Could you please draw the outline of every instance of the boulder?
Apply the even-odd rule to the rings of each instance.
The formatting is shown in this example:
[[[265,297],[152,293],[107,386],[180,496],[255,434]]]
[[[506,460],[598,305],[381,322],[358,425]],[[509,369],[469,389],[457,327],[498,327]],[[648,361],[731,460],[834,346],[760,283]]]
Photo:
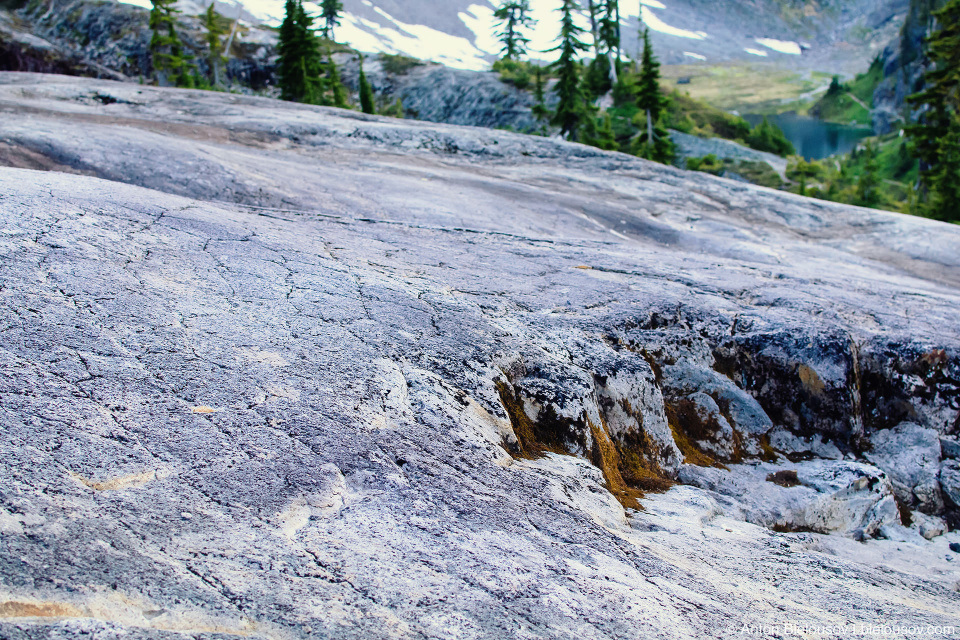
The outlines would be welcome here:
[[[946,460],[941,466],[939,476],[940,485],[942,489],[944,496],[950,500],[955,507],[960,507],[960,462],[953,460]]]
[[[847,461],[812,460],[807,462],[774,464],[764,463],[733,465],[728,469],[708,468],[683,465],[678,476],[681,481],[726,496],[746,520],[781,531],[814,531],[822,533],[837,533],[858,539],[877,536],[882,527],[900,523],[900,517],[889,480],[881,470],[871,466]]]
[[[960,458],[960,440],[955,436],[940,436],[941,454],[944,459],[956,459]]]
[[[871,449],[864,455],[869,461],[885,471],[889,476],[897,497],[906,504],[931,514],[941,513],[944,508],[938,477],[941,451],[939,434],[935,430],[922,427],[914,423],[905,422],[892,429],[878,431],[870,436]]]

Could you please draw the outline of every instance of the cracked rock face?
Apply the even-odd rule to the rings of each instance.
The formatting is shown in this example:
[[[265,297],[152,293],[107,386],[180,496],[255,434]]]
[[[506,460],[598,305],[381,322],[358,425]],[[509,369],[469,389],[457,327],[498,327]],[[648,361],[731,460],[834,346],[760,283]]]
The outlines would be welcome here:
[[[27,74],[0,74],[0,347],[0,637],[515,638],[726,638],[747,624],[954,623],[960,617],[958,532],[942,533],[960,499],[955,443],[958,430],[960,231],[931,221],[801,199],[557,141],[486,130],[392,120],[247,97]],[[897,507],[907,488],[918,502]],[[942,500],[921,503],[926,486]]]

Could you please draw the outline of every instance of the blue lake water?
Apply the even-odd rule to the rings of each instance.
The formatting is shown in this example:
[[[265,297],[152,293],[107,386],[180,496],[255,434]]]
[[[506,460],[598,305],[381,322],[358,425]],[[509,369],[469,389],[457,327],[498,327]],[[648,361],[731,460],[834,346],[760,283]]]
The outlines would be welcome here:
[[[769,121],[779,127],[795,147],[798,153],[808,160],[820,159],[839,153],[846,153],[852,150],[860,140],[873,135],[872,129],[865,127],[829,123],[813,118],[790,112],[767,117]],[[763,115],[748,114],[743,117],[753,126],[762,121]]]

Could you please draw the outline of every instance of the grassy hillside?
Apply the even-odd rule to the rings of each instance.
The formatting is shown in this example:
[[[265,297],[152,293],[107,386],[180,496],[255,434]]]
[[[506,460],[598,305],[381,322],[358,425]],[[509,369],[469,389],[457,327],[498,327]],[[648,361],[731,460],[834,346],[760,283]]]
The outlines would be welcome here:
[[[867,72],[857,75],[853,81],[845,84],[840,83],[839,78],[835,76],[826,94],[810,108],[809,115],[834,123],[870,125],[872,121],[871,114],[874,92],[883,78],[883,64],[877,57]]]
[[[771,64],[743,62],[720,65],[667,65],[662,68],[664,85],[670,88],[677,88],[679,79],[689,79],[689,83],[680,86],[692,97],[724,110],[735,110],[745,113],[770,114],[787,110],[798,110],[798,106],[808,102],[815,96],[826,89],[831,79],[831,75],[817,72],[797,72],[785,70]]]

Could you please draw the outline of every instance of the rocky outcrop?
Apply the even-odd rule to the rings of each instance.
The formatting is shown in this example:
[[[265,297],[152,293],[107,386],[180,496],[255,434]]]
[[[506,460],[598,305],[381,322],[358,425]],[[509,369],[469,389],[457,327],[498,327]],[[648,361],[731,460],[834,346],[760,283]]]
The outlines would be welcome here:
[[[35,0],[13,14],[0,9],[0,70],[57,73],[122,80],[152,77],[147,10],[125,4],[84,0]],[[531,94],[502,81],[496,73],[459,70],[411,59],[397,68],[384,63],[378,56],[370,56],[364,66],[382,108],[401,101],[406,117],[430,121],[532,132],[543,128],[531,114]],[[226,66],[225,81],[236,90],[271,95],[276,91],[276,32],[244,23],[234,38]],[[180,34],[201,75],[208,76],[203,29],[197,17],[183,14],[179,19]],[[343,51],[333,54],[345,82],[358,102],[358,54]]]
[[[849,461],[814,460],[798,464],[776,464],[737,465],[731,471],[686,465],[681,469],[680,478],[683,482],[713,491],[721,496],[727,513],[739,513],[745,520],[781,531],[814,531],[820,533],[840,533],[860,540],[883,534],[885,528],[901,525],[900,515],[889,479],[877,468]]]
[[[720,159],[742,160],[766,163],[784,180],[786,180],[787,159],[774,154],[755,150],[733,141],[720,138],[704,138],[694,135],[671,130],[670,135],[672,141],[676,145],[678,157],[682,160],[713,155]]]
[[[0,9],[0,71],[23,71],[47,73],[55,73],[121,80],[126,79],[122,74],[92,62],[70,51],[34,35],[12,15]]]
[[[881,55],[884,66],[884,79],[875,91],[873,102],[873,129],[879,135],[886,134],[913,119],[906,97],[922,89],[923,76],[927,69],[927,62],[923,53],[924,42],[933,27],[932,13],[944,5],[945,0],[910,0],[905,19],[899,35],[886,46]]]
[[[948,452],[958,433],[960,231],[935,221],[811,200],[564,142],[500,131],[384,118],[247,96],[32,74],[1,74],[0,160],[21,168],[0,168],[0,404],[5,426],[0,459],[0,635],[17,639],[56,635],[316,637],[513,637],[521,626],[531,637],[730,637],[745,624],[912,621],[945,626],[957,618],[955,532],[940,533],[956,511],[957,461]],[[925,499],[936,482],[943,507]]]
[[[149,12],[142,8],[112,1],[102,2],[90,0],[35,0],[10,13],[0,8],[0,66],[7,71],[33,71],[108,78],[118,80],[151,78],[153,74],[149,45],[151,34],[148,23]],[[267,92],[275,83],[276,36],[271,30],[245,25],[235,35],[226,67],[226,82],[239,90]],[[182,15],[179,20],[179,34],[200,75],[208,75],[203,28],[196,16]]]
[[[400,100],[408,117],[434,122],[515,130],[522,132],[534,132],[544,128],[532,115],[531,108],[534,103],[531,93],[502,81],[497,73],[459,70],[436,64],[416,61],[410,67],[399,72],[388,72],[382,58],[374,57],[367,59],[364,69],[380,101],[387,104]],[[343,64],[345,82],[354,92],[358,91],[359,71],[357,56],[341,56],[337,60]],[[551,94],[547,99],[553,103],[557,99]]]

